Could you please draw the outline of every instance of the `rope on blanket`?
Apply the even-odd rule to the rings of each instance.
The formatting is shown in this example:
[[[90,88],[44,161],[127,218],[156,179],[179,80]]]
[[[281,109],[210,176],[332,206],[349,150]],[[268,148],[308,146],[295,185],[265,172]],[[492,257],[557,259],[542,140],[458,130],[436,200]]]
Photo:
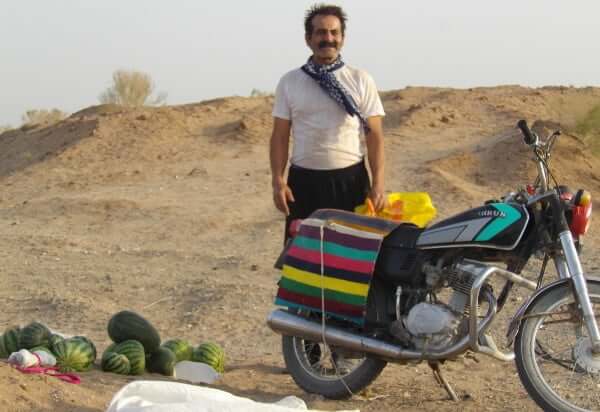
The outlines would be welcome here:
[[[333,357],[333,353],[331,350],[329,345],[326,340],[325,333],[326,325],[325,299],[325,295],[324,291],[325,287],[324,282],[324,226],[326,221],[324,221],[319,225],[320,235],[320,251],[321,297],[321,319],[322,339],[327,353],[322,355],[324,356],[329,355],[330,360],[334,368],[336,376],[343,384],[350,396],[354,396],[354,394],[340,374],[338,368],[337,363]]]

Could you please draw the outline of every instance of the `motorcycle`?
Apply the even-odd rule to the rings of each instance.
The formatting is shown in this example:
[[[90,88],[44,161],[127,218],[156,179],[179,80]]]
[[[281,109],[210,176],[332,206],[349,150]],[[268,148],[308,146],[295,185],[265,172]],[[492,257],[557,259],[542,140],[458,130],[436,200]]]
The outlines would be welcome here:
[[[583,237],[590,224],[592,205],[590,193],[584,190],[573,192],[557,183],[549,167],[552,149],[561,132],[556,131],[543,139],[529,129],[526,121],[520,120],[517,125],[534,155],[538,176],[533,184],[425,228],[407,224],[397,224],[382,237],[368,284],[361,320],[340,317],[327,310],[326,303],[333,295],[325,283],[314,283],[312,300],[322,306],[289,305],[287,309],[276,309],[268,315],[267,323],[272,330],[282,335],[282,351],[287,369],[297,384],[306,391],[334,399],[348,398],[374,381],[388,362],[411,363],[428,362],[436,379],[454,401],[459,399],[442,372],[439,365],[472,351],[506,362],[515,361],[520,379],[532,399],[544,410],[568,411],[597,409],[600,404],[600,278],[584,275],[579,256]],[[530,289],[531,295],[514,314],[508,326],[508,353],[499,349],[492,335],[494,318],[505,305],[514,286]],[[537,281],[526,280],[520,273],[531,258],[543,259]],[[290,225],[295,231],[275,266],[284,269],[290,248],[304,224],[301,220]],[[543,281],[549,261],[554,263],[558,279],[549,283]],[[324,268],[323,231],[321,227],[320,258],[321,282],[325,280]],[[335,211],[316,211],[318,217],[336,217]],[[499,279],[502,286],[498,294],[492,287],[492,279]]]

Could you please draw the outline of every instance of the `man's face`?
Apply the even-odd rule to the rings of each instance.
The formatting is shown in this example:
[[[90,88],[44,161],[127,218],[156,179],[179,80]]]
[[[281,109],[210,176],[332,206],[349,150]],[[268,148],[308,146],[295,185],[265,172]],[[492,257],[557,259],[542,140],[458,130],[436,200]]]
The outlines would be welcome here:
[[[344,39],[342,32],[340,20],[336,16],[328,15],[317,15],[312,19],[313,29],[312,34],[306,36],[306,40],[307,44],[313,52],[313,61],[318,64],[330,64],[336,60],[343,45]]]

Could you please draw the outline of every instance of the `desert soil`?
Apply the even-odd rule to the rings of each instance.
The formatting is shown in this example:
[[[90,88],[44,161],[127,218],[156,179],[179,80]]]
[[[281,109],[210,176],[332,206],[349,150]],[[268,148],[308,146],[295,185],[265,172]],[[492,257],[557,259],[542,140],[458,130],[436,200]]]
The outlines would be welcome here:
[[[281,248],[283,216],[272,206],[268,158],[272,97],[231,97],[187,105],[125,110],[114,106],[90,107],[53,126],[24,128],[0,134],[0,329],[37,320],[62,333],[88,335],[102,351],[110,342],[106,330],[108,319],[119,310],[130,309],[141,313],[157,327],[163,339],[184,338],[195,344],[211,340],[223,346],[227,355],[226,372],[214,387],[260,401],[274,401],[290,394],[302,397],[311,409],[358,409],[362,411],[420,410],[455,411],[537,410],[520,383],[515,367],[477,354],[444,365],[443,371],[463,400],[458,404],[449,401],[425,364],[390,365],[366,391],[346,401],[333,401],[301,391],[285,371],[279,337],[264,324],[272,309],[279,272],[272,266]],[[438,210],[436,221],[528,184],[535,170],[515,126],[517,119],[540,120],[539,128],[568,127],[600,100],[600,89],[553,87],[536,89],[508,86],[467,90],[415,88],[384,92],[387,191],[429,191]],[[81,374],[82,385],[71,385],[47,376],[25,375],[0,362],[0,411],[104,411],[113,395],[126,383],[139,379],[171,379],[157,375],[126,377],[94,370]],[[552,162],[559,182],[600,193],[600,164],[579,138],[568,134],[560,139]],[[596,222],[586,239],[583,263],[587,273],[600,273]],[[495,324],[501,337],[509,318],[528,295],[517,291]],[[533,260],[524,272],[533,279],[540,262]]]

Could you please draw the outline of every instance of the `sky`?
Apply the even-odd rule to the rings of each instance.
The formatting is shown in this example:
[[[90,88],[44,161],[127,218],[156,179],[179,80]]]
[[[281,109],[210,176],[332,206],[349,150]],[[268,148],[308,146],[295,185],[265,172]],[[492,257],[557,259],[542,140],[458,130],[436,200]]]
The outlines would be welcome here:
[[[233,0],[229,1],[179,0],[100,0],[0,0],[0,125],[20,126],[22,116],[27,110],[57,108],[68,113],[99,103],[98,97],[111,83],[112,72],[119,69],[143,71],[152,77],[157,91],[167,93],[167,104],[181,104],[228,96],[248,96],[253,89],[273,92],[282,74],[303,64],[310,54],[304,40],[303,21],[305,11],[314,1],[292,0]],[[600,86],[600,0],[508,0],[498,1],[464,0],[344,0],[331,3],[343,6],[348,16],[346,42],[341,54],[348,65],[368,70],[380,90],[401,89],[408,86],[437,86],[463,88],[512,84],[534,87],[549,85]]]

